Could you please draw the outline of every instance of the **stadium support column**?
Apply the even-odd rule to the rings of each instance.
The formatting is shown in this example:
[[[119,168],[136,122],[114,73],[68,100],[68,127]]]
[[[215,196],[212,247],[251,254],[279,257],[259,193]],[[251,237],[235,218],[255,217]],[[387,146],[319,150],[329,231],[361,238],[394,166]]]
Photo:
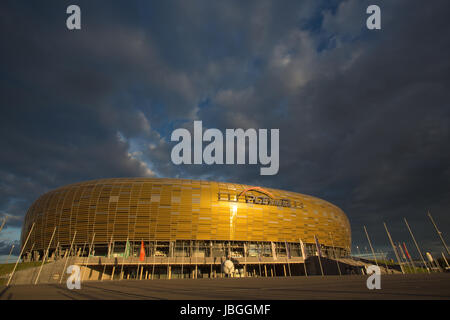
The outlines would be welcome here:
[[[151,278],[153,281],[155,267],[156,253],[157,244],[157,240],[155,240],[153,248],[153,260],[152,273]]]
[[[258,261],[259,275],[261,278],[262,276],[262,274],[261,263],[262,262]]]
[[[213,275],[213,248],[212,241],[210,241],[210,259],[211,263],[210,268],[210,276],[208,277],[212,278],[215,278],[215,275]]]
[[[170,257],[171,243],[169,239],[168,252],[167,250],[166,263],[166,278],[169,279],[170,279],[169,276],[169,259]]]
[[[316,248],[319,264],[322,276],[323,278],[324,274],[324,273],[321,260],[321,254],[320,245],[316,236],[315,234],[314,237]]]
[[[342,276],[342,275],[338,259],[337,258],[336,250],[335,249],[334,242],[331,231],[330,233],[329,233],[332,244],[333,251],[337,266],[339,273],[340,276]]]
[[[81,250],[79,256],[80,254],[80,256],[84,254],[85,249],[86,245],[86,240],[83,245],[82,251],[81,248],[79,249]]]
[[[111,254],[114,255],[115,243],[115,241],[112,242]]]
[[[182,255],[181,270],[181,277],[183,280],[184,276],[183,269],[184,261],[184,257],[185,253],[184,248],[184,240],[182,240]]]
[[[247,264],[246,260],[247,252],[247,246],[245,242],[244,243],[244,269],[243,267],[244,273],[244,277],[246,277],[247,273]]]
[[[108,246],[108,251],[107,258],[110,258],[111,249],[111,245],[113,237],[111,235],[111,239]],[[103,270],[101,277],[101,281],[103,281],[103,277],[105,273],[106,269],[106,262],[105,262]]]
[[[194,279],[197,279],[198,273],[197,257],[197,256],[199,252],[199,247],[198,249],[199,245],[198,240],[194,241],[196,242],[196,247],[197,251],[195,253],[195,274]]]
[[[169,254],[167,260],[168,280],[169,279],[170,281],[171,277],[171,270],[170,259],[174,256],[173,253],[175,249],[173,248],[175,247],[173,241],[169,241]]]
[[[390,234],[386,225],[387,224],[383,222],[384,226],[390,242],[398,263],[401,269],[403,275],[404,274],[405,274],[404,268],[400,262],[400,258],[399,257],[396,249]]]
[[[25,248],[28,242],[30,236],[32,232],[35,225],[35,223],[33,223],[31,228],[29,232],[25,242],[22,248],[15,265],[12,272],[11,273],[10,277],[6,285],[7,286],[9,286],[11,280],[17,267],[17,265],[20,260],[21,255],[22,255]]]
[[[84,278],[84,274],[87,268],[88,260],[89,262],[89,257],[91,253],[91,251],[94,241],[95,237],[95,233],[94,233],[92,238],[91,243],[89,247],[87,258],[86,257],[84,265],[85,269],[83,271],[81,278],[82,282]]]
[[[259,272],[259,276],[262,277],[261,262],[261,246],[259,242],[257,242],[257,248],[258,262]]]
[[[127,239],[125,243],[125,247],[124,252],[122,258],[121,270],[120,275],[120,279],[118,280],[122,280],[124,275],[123,270],[125,259],[126,252],[127,250],[127,246],[129,238],[127,236]]]
[[[113,263],[112,273],[111,276],[111,280],[115,279],[114,278],[116,265],[116,261],[117,261],[115,257],[114,260],[111,261],[115,261]],[[115,241],[113,241],[112,246],[111,252],[113,255],[115,246]]]

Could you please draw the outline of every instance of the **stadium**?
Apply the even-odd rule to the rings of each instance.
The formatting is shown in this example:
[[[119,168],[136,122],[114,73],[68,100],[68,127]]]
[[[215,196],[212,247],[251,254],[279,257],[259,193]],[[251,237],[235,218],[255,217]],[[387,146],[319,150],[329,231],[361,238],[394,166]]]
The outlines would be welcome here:
[[[307,272],[305,264],[306,258],[319,256],[333,258],[345,257],[350,254],[351,235],[349,222],[344,212],[333,204],[315,197],[282,190],[221,182],[158,178],[116,178],[87,181],[64,186],[44,194],[33,203],[26,214],[21,237],[24,261],[41,261],[71,260],[70,264],[77,264],[90,271],[84,279],[127,279],[243,277],[301,275]]]

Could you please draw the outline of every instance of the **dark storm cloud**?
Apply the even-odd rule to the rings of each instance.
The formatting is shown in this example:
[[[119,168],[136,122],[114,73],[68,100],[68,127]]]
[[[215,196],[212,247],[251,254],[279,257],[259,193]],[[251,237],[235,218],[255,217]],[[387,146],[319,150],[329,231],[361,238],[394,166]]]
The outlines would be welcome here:
[[[2,50],[1,102],[0,214],[16,217],[8,225],[19,227],[28,206],[43,192],[61,185],[82,180],[118,176],[159,176],[230,181],[291,190],[322,197],[340,206],[350,217],[354,244],[366,244],[361,225],[367,225],[378,247],[388,245],[382,222],[386,220],[396,240],[409,240],[401,218],[406,216],[428,250],[436,250],[439,245],[424,212],[430,208],[445,235],[449,232],[450,167],[449,56],[450,49],[446,2],[397,1],[393,3],[382,3],[382,31],[368,31],[365,27],[367,1],[221,1],[135,1],[130,4],[79,1],[82,12],[82,31],[70,32],[65,29],[65,2],[57,1],[30,7],[19,1],[3,2],[0,11]],[[203,120],[203,128],[280,128],[280,170],[277,176],[259,176],[259,166],[174,166],[170,159],[170,132],[179,127],[191,128],[193,120]]]
[[[127,43],[118,46],[115,50],[111,49],[111,36],[101,38],[102,29],[95,34],[102,39],[96,46],[88,46],[93,40],[84,34],[72,36],[65,28],[57,28],[58,23],[64,23],[64,19],[57,18],[66,8],[59,3],[54,6],[30,8],[23,3],[3,3],[2,14],[2,40],[5,49],[1,54],[4,63],[1,81],[2,85],[2,124],[0,130],[2,135],[0,167],[1,186],[0,207],[2,215],[23,216],[31,203],[42,193],[63,184],[98,177],[148,175],[147,169],[140,162],[129,155],[127,141],[118,140],[118,132],[127,135],[147,134],[149,130],[147,120],[140,111],[129,104],[129,98],[119,91],[125,78],[129,78],[139,53],[133,53]],[[115,59],[127,61],[131,71],[111,73],[109,67],[116,63]],[[129,37],[116,34],[116,41],[136,41],[133,34]],[[20,226],[20,219],[8,219],[8,226]],[[113,58],[108,59],[108,50],[113,53]],[[122,35],[131,32],[124,28]],[[57,12],[53,11],[57,7],[61,9]]]
[[[10,253],[11,251],[11,256],[14,256],[15,254],[16,258],[20,253],[20,243],[18,240],[10,242],[11,241],[8,241],[0,240],[0,256],[3,255],[4,255],[8,256]],[[14,258],[15,257],[11,257],[9,261],[10,263],[13,262]],[[12,246],[12,245],[14,245],[13,249]],[[11,250],[12,248],[12,252]]]

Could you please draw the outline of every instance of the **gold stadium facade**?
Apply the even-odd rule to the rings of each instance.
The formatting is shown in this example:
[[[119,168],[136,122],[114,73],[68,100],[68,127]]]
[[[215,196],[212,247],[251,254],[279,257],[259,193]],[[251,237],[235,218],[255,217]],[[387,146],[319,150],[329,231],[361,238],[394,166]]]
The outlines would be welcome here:
[[[71,258],[78,264],[84,264],[99,274],[113,278],[152,278],[211,277],[224,276],[224,262],[228,260],[233,262],[234,271],[227,270],[233,276],[262,276],[294,274],[304,274],[305,257],[317,255],[317,238],[322,256],[334,258],[349,256],[351,238],[349,221],[341,209],[326,201],[310,196],[281,190],[230,183],[176,179],[144,178],[117,178],[88,181],[64,186],[43,195],[33,203],[26,215],[22,231],[22,245],[26,259],[33,260]],[[141,251],[146,255],[140,259]]]

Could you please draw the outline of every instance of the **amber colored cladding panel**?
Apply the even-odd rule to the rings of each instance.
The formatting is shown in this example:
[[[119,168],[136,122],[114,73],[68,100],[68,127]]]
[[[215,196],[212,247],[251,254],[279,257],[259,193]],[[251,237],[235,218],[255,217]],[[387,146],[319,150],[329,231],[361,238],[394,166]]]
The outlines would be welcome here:
[[[298,242],[300,238],[307,243],[314,243],[314,234],[323,245],[332,246],[331,236],[336,247],[349,249],[351,240],[349,221],[341,209],[326,201],[307,195],[275,189],[264,188],[255,190],[248,190],[235,201],[237,195],[252,186],[219,182],[176,179],[144,178],[118,178],[88,181],[64,186],[43,195],[34,202],[27,212],[22,231],[22,244],[25,239],[33,223],[36,223],[26,248],[42,249],[48,247],[55,226],[56,231],[51,247],[56,247],[57,242],[62,246],[69,246],[76,231],[75,244],[90,243],[95,233],[94,243],[105,244],[113,241],[188,240],[276,241]],[[279,203],[268,203],[271,200],[290,200],[289,204],[283,206]],[[257,197],[266,203],[257,203]]]

